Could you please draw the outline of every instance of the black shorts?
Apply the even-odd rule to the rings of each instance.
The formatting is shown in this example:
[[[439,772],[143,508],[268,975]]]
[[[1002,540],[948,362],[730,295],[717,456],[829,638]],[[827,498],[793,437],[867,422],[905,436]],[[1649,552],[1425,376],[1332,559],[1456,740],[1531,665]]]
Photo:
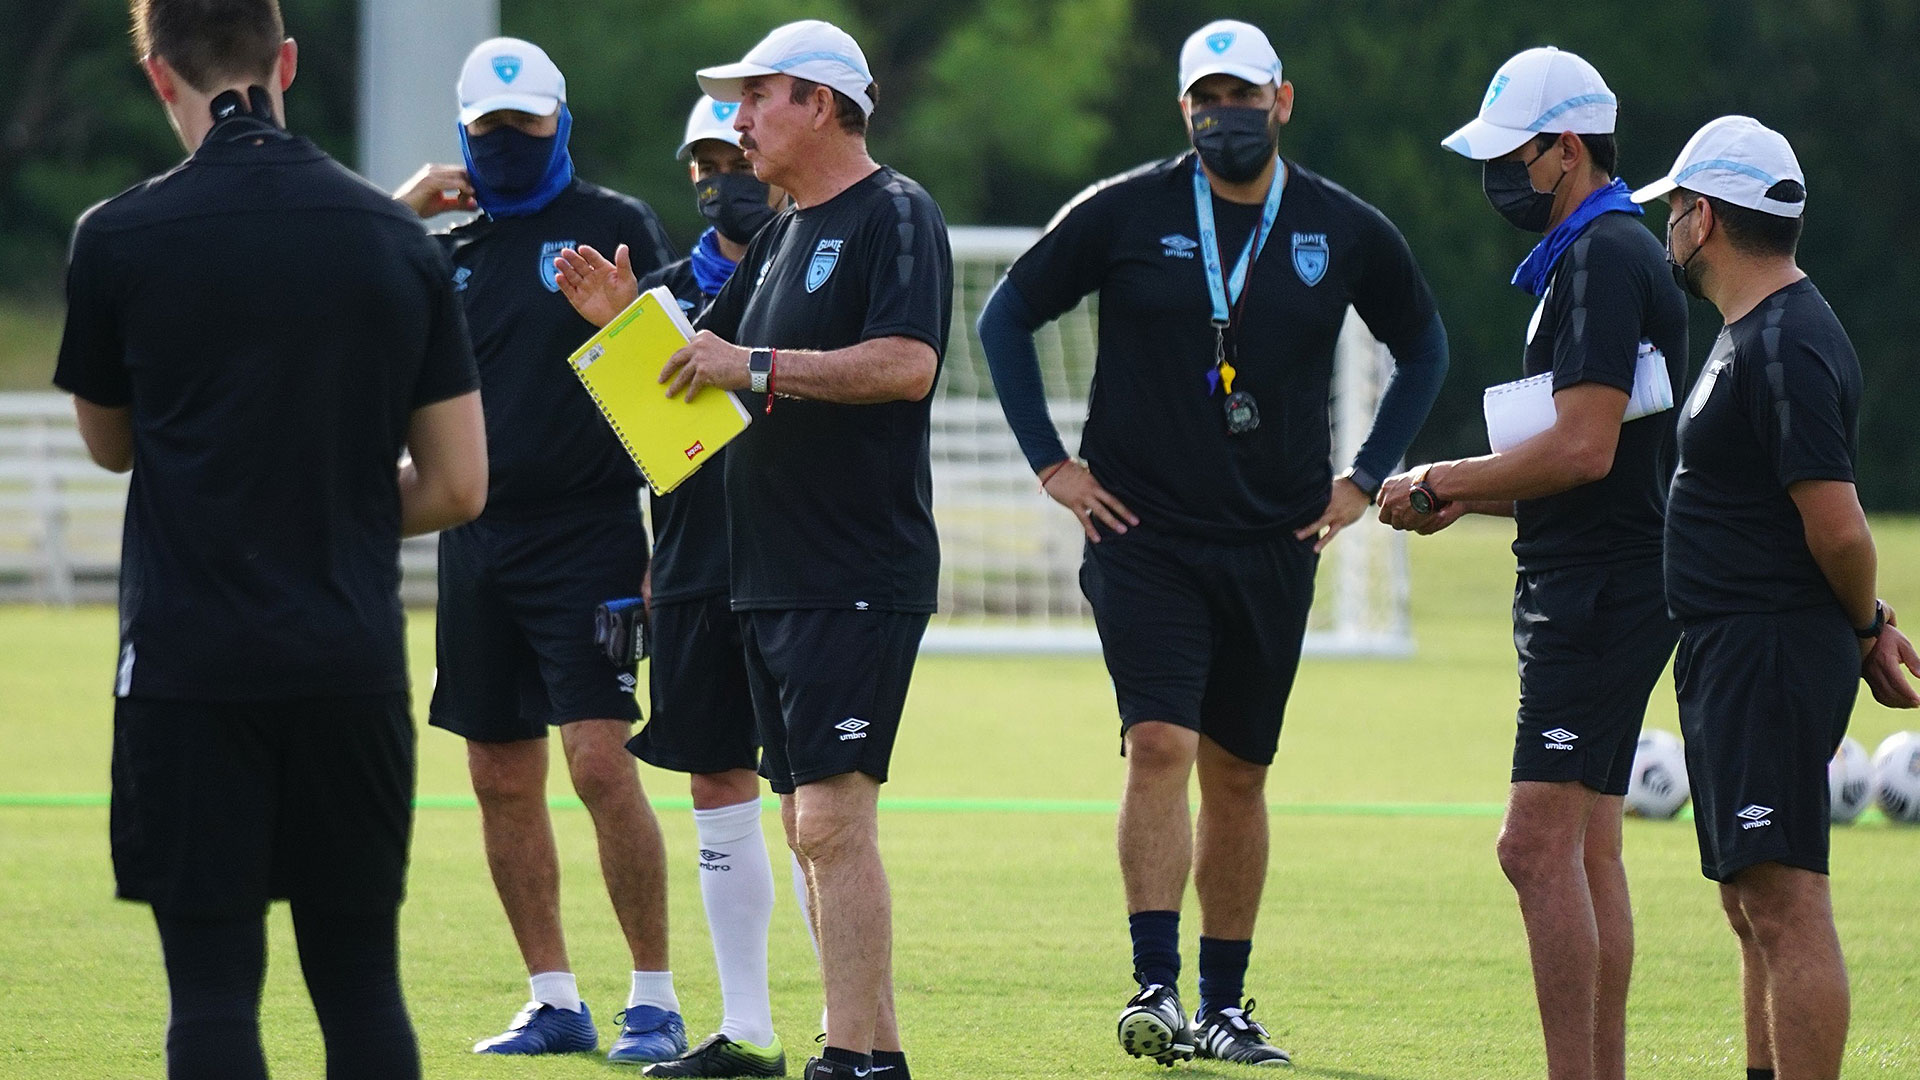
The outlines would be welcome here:
[[[1161,534],[1138,528],[1087,545],[1079,580],[1095,616],[1105,661],[1116,691],[1123,732],[1138,721],[1166,721],[1198,731],[1238,758],[1261,766],[1272,763],[1301,654],[1318,560],[1311,541],[1298,541],[1289,534],[1273,540],[1235,544]]]
[[[193,918],[229,919],[259,916],[272,898],[348,911],[392,909],[403,899],[415,782],[415,735],[407,694],[234,703],[120,698],[115,704],[110,831],[118,897],[150,903],[160,913]]]
[[[594,642],[594,609],[607,600],[639,596],[647,564],[647,536],[637,506],[631,510],[561,514],[519,522],[478,521],[440,534],[436,674],[429,723],[477,742],[505,742],[546,737],[549,726],[585,719],[637,720],[637,665],[615,666]]]
[[[929,619],[928,614],[834,609],[800,609],[740,612],[747,670],[763,750],[759,771],[776,794],[791,794],[797,786],[857,771],[884,783],[920,643]]]
[[[1667,612],[1661,562],[1655,561],[1571,567],[1518,575],[1513,608],[1514,641],[1519,660],[1520,696],[1511,781],[1577,782],[1605,795],[1624,796],[1649,696],[1671,657],[1680,630]]]
[[[1843,612],[1837,606],[1782,613],[1733,615],[1687,625],[1676,661],[1676,685],[1703,875],[1724,883],[1749,866],[1771,861],[1823,874],[1828,872],[1830,811],[1827,765],[1846,734],[1860,679],[1859,645]]]
[[[650,605],[652,652],[650,664],[651,718],[627,743],[627,749],[640,759],[660,768],[695,774],[709,774],[757,767],[759,739],[748,680],[739,617],[732,612],[725,595]]]

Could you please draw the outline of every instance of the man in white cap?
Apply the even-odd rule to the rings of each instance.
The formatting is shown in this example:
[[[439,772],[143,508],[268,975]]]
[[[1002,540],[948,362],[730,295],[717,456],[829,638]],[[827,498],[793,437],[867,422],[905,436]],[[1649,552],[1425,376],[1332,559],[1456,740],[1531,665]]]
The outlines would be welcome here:
[[[692,1077],[785,1076],[785,1054],[773,1028],[768,981],[767,941],[776,892],[761,824],[759,743],[738,622],[729,609],[724,465],[712,460],[673,492],[650,496],[654,546],[645,591],[650,629],[651,717],[626,745],[635,756],[657,767],[690,774],[700,882],[725,1013],[719,1030],[676,1060],[648,1067],[649,1076]],[[738,105],[701,96],[690,114],[678,157],[688,160],[698,208],[710,223],[688,256],[642,278],[640,290],[666,285],[691,318],[699,318],[730,278],[747,245],[786,200],[785,192],[756,178],[731,124]],[[620,248],[615,261],[630,263],[630,254]]]
[[[807,1064],[806,1077],[908,1076],[891,1004],[891,903],[878,848],[877,808],[921,636],[937,599],[938,543],[930,507],[930,401],[951,318],[951,255],[940,209],[917,183],[870,158],[864,137],[877,93],[865,57],[852,37],[828,23],[804,20],[775,29],[740,63],[699,71],[701,87],[717,101],[740,103],[732,123],[757,177],[790,193],[796,205],[759,232],[699,324],[701,330],[661,373],[670,395],[741,391],[760,418],[727,452],[731,606],[739,616],[763,750],[760,772],[780,795],[788,840],[809,878],[828,1009],[826,1047]],[[562,284],[592,322],[608,320],[634,293],[632,276],[597,253],[584,249],[563,254]]]
[[[1858,357],[1832,309],[1795,262],[1807,196],[1804,176],[1786,138],[1748,117],[1728,116],[1707,124],[1686,144],[1667,176],[1633,194],[1635,201],[1668,198],[1668,258],[1689,292],[1713,302],[1726,322],[1679,418],[1679,455],[1665,533],[1666,588],[1670,607],[1683,626],[1675,674],[1703,874],[1720,884],[1721,903],[1741,946],[1749,1080],[1835,1080],[1840,1074],[1849,1014],[1847,976],[1833,920],[1828,877],[1830,807],[1826,765],[1844,737],[1861,677],[1882,705],[1913,709],[1920,698],[1901,669],[1920,670],[1920,659],[1876,594],[1876,548],[1855,491],[1858,415],[1863,387]]]
[[[668,249],[658,219],[645,203],[576,179],[567,145],[571,124],[563,75],[547,54],[532,42],[500,37],[478,45],[468,57],[457,85],[465,166],[427,166],[396,196],[425,218],[473,199],[482,215],[440,236],[473,333],[487,415],[491,471],[487,511],[471,525],[441,533],[436,680],[429,722],[464,737],[491,872],[530,976],[531,998],[506,1033],[475,1044],[476,1053],[531,1054],[594,1051],[599,1037],[571,969],[560,918],[558,859],[546,795],[550,728],[558,726],[572,782],[593,819],[605,881],[632,956],[630,993],[610,1058],[651,1063],[676,1057],[687,1048],[668,963],[664,847],[625,741],[638,714],[635,664],[611,661],[593,642],[594,610],[604,601],[641,594],[648,542],[638,500],[640,475],[563,360],[593,332],[559,293],[554,260],[561,248],[586,243],[629,247],[645,271],[665,263]]]
[[[1522,374],[1550,381],[1551,419],[1534,437],[1483,457],[1420,466],[1389,480],[1381,492],[1382,519],[1400,528],[1436,533],[1469,511],[1516,518],[1518,574],[1513,611],[1521,683],[1509,802],[1497,850],[1517,894],[1529,942],[1549,1075],[1554,1080],[1620,1080],[1625,1071],[1625,1015],[1633,948],[1632,917],[1621,847],[1624,798],[1647,702],[1672,653],[1678,630],[1666,613],[1660,566],[1662,524],[1675,435],[1670,386],[1686,362],[1687,306],[1666,271],[1664,255],[1616,172],[1616,98],[1585,59],[1549,46],[1525,50],[1500,66],[1476,117],[1444,141],[1445,148],[1482,163],[1486,198],[1514,227],[1544,235],[1513,276],[1513,283],[1541,299],[1523,340]],[[1669,387],[1663,412],[1627,411],[1638,371]]]
[[[1278,130],[1292,115],[1293,89],[1269,40],[1256,26],[1224,19],[1195,31],[1181,51],[1177,99],[1195,151],[1099,183],[1067,206],[997,288],[978,324],[1003,408],[1044,491],[1076,516],[1089,538],[1081,584],[1092,606],[1118,702],[1127,775],[1117,830],[1137,988],[1117,1021],[1124,1050],[1168,1064],[1193,1055],[1255,1065],[1284,1065],[1290,1059],[1252,1018],[1242,991],[1268,862],[1267,777],[1300,658],[1320,549],[1364,512],[1380,480],[1396,466],[1424,419],[1447,369],[1446,338],[1431,294],[1403,237],[1378,210],[1277,153]],[[1331,466],[1328,409],[1334,348],[1349,305],[1392,350],[1396,370],[1359,457],[1337,478]],[[1097,291],[1100,308],[1095,388],[1078,461],[1067,453],[1048,414],[1032,334]],[[1190,874],[1200,901],[1199,1008],[1190,1022],[1179,1000],[1179,911]],[[1197,829],[1189,814],[1189,783],[1197,770],[1201,795]]]

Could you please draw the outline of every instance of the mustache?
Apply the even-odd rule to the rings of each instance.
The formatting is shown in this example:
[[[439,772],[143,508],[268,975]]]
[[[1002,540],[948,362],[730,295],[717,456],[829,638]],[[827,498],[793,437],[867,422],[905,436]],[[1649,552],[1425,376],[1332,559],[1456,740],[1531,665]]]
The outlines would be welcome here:
[[[744,151],[757,150],[757,144],[750,134],[742,133],[738,145]]]

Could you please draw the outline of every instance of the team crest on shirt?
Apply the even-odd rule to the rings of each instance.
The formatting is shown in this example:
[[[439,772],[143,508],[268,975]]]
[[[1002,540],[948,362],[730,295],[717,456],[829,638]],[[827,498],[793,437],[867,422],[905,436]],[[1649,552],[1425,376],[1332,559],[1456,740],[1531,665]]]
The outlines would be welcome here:
[[[559,292],[555,262],[556,258],[563,249],[577,247],[577,242],[573,240],[556,240],[543,244],[540,255],[539,270],[541,282],[549,292]]]
[[[1330,264],[1330,248],[1325,234],[1306,234],[1292,233],[1292,262],[1297,274],[1304,284],[1310,287],[1317,285],[1324,277]]]
[[[817,291],[830,277],[836,265],[844,244],[844,239],[820,239],[807,268],[805,287],[808,294]]]

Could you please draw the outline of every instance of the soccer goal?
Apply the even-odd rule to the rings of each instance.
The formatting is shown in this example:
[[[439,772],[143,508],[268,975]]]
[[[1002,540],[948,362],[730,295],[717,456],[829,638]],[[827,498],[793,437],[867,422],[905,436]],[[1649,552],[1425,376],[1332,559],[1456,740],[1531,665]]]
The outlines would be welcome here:
[[[1036,229],[955,227],[952,231],[955,285],[954,324],[932,411],[931,447],[935,514],[943,548],[939,614],[927,633],[925,648],[937,652],[1097,651],[1099,643],[1077,581],[1084,538],[1077,521],[1041,493],[1001,412],[973,323],[1004,270],[1037,236]],[[1306,646],[1310,653],[1326,655],[1407,655],[1413,650],[1407,611],[1407,574],[1405,539],[1369,514],[1335,540],[1322,558]],[[1330,408],[1335,471],[1349,465],[1365,437],[1391,361],[1389,355],[1350,309],[1336,355],[1334,393]],[[1036,335],[1052,415],[1068,448],[1078,448],[1095,357],[1097,299],[1092,298]]]

